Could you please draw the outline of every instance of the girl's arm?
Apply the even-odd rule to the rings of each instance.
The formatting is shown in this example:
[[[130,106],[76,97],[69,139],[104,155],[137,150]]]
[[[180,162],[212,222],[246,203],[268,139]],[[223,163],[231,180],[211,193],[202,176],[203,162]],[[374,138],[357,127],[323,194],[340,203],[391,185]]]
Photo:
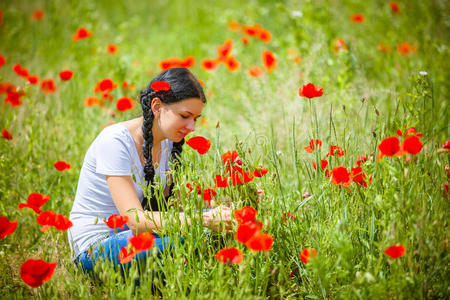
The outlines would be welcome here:
[[[129,220],[127,224],[134,234],[146,231],[154,232],[161,229],[161,219],[166,212],[150,211],[144,211],[136,193],[131,176],[106,176],[106,180],[108,184],[112,197],[120,215],[128,216]],[[226,232],[231,230],[231,212],[229,208],[220,206],[202,214],[203,227],[204,226],[216,231],[221,231],[224,223]],[[184,213],[181,212],[179,216],[182,226],[190,225],[190,220],[186,217],[186,224]],[[136,221],[137,218],[139,222]]]

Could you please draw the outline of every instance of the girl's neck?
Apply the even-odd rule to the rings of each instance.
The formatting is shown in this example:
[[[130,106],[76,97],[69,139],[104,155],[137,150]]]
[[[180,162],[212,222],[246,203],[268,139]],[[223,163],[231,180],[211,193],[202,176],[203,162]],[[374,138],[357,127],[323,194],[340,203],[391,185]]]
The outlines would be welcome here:
[[[164,140],[164,138],[159,127],[156,119],[154,119],[153,122],[152,129],[151,127],[153,138],[153,145],[160,145],[162,140]],[[137,141],[141,147],[144,143],[144,140],[142,128],[143,120],[143,116],[138,118],[137,119],[137,124],[138,124],[135,132]]]

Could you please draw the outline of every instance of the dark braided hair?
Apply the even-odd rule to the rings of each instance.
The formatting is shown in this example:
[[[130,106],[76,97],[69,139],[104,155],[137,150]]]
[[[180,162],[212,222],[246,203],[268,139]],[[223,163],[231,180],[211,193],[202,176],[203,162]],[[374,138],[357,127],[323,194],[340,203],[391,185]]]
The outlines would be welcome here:
[[[160,210],[157,199],[154,194],[152,185],[154,180],[155,172],[152,161],[152,155],[153,139],[152,128],[154,117],[151,107],[151,101],[157,96],[163,103],[168,104],[179,102],[191,98],[200,98],[206,104],[206,98],[200,84],[193,74],[187,68],[172,68],[162,72],[152,80],[146,89],[140,92],[140,101],[143,113],[143,123],[142,128],[144,140],[143,149],[143,155],[146,160],[144,168],[144,177],[147,185],[151,185],[150,202],[146,196],[142,204],[144,209],[150,209],[154,211]],[[171,154],[171,159],[177,169],[183,145],[184,143],[184,138],[179,142],[174,142]],[[151,87],[152,83],[158,81],[164,81],[170,84],[170,90],[166,91],[159,91],[155,92]],[[173,181],[170,186],[170,195],[172,195],[172,190],[174,185]]]

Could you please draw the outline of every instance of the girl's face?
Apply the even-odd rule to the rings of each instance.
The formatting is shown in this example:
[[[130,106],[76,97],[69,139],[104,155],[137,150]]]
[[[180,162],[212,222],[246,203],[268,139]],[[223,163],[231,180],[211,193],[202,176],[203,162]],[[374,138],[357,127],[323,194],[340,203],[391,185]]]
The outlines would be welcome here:
[[[152,106],[152,110],[155,107],[154,113],[157,119],[162,135],[166,138],[174,142],[180,142],[186,135],[195,130],[195,124],[197,120],[201,115],[204,104],[200,98],[189,98],[178,102],[170,104],[165,104],[158,99],[159,105]]]

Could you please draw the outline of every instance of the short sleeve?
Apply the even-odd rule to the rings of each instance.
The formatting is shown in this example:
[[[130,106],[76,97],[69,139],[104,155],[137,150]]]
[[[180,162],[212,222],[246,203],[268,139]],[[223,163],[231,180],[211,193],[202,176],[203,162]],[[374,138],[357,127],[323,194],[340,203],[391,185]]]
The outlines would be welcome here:
[[[117,133],[111,134],[106,133],[100,137],[97,141],[95,149],[96,165],[96,172],[100,174],[114,176],[131,176],[131,156],[129,148],[127,144],[126,136],[123,136]]]

